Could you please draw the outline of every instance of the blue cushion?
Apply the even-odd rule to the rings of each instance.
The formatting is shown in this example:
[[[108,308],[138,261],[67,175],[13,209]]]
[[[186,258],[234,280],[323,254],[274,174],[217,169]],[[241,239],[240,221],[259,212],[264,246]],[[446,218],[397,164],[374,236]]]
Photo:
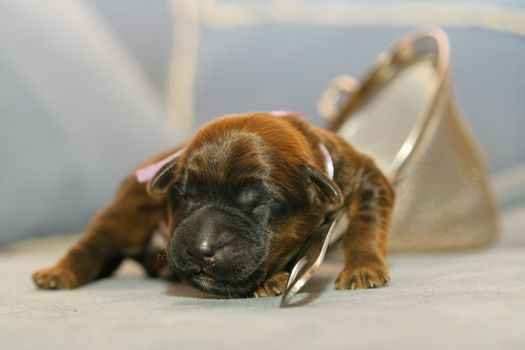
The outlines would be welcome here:
[[[0,186],[0,244],[23,236],[82,230],[90,217],[111,199],[120,180],[139,162],[159,151],[180,142],[181,138],[169,130],[161,102],[135,63],[94,13],[80,1],[64,0],[37,1],[5,0],[0,5],[0,45],[0,150],[1,177]]]
[[[518,0],[412,0],[408,1],[310,0],[269,1],[265,0],[201,0],[193,2],[173,0],[177,4],[174,21],[175,30],[174,67],[173,78],[179,78],[170,94],[174,99],[174,111],[186,111],[195,105],[196,126],[200,125],[220,114],[250,110],[293,109],[305,111],[315,116],[317,99],[327,82],[337,75],[344,73],[360,76],[373,62],[378,54],[410,30],[430,24],[442,26],[451,38],[451,67],[459,103],[487,153],[491,168],[496,173],[525,160],[525,98],[525,40],[525,2]],[[188,91],[195,86],[194,100],[177,100],[176,91]],[[193,28],[192,21],[182,21],[190,15],[195,16],[197,23]],[[313,118],[314,122],[322,125],[321,119]],[[189,69],[194,70],[195,74],[184,74]]]

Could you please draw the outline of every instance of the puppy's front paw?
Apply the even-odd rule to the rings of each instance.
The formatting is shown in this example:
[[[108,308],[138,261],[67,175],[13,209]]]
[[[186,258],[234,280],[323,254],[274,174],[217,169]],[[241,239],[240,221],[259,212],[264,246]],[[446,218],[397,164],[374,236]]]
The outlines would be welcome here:
[[[368,288],[375,288],[384,286],[390,280],[387,264],[379,260],[375,261],[368,261],[360,263],[347,264],[336,280],[336,289],[343,290],[347,289]]]
[[[290,276],[288,272],[283,271],[276,274],[269,278],[254,291],[253,294],[254,297],[261,297],[276,296],[281,295],[284,291],[286,287],[289,277]]]
[[[36,272],[32,275],[33,280],[37,287],[44,289],[69,289],[77,287],[80,285],[79,280],[75,274],[73,270],[58,265],[52,267],[40,270]]]

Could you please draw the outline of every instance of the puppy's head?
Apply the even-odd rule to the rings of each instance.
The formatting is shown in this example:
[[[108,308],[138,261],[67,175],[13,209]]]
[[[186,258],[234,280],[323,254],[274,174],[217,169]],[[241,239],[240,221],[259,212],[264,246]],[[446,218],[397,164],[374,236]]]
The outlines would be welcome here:
[[[169,205],[169,226],[172,233],[168,250],[168,260],[172,269],[191,284],[199,289],[219,295],[232,296],[242,296],[248,294],[270,274],[280,271],[294,258],[307,236],[323,220],[327,205],[340,202],[340,193],[335,185],[315,165],[314,159],[322,157],[304,134],[298,130],[298,125],[306,130],[307,126],[292,118],[278,118],[260,113],[225,117],[203,127],[187,145],[181,156],[165,165],[150,182],[149,191],[157,193],[163,193],[167,196]]]

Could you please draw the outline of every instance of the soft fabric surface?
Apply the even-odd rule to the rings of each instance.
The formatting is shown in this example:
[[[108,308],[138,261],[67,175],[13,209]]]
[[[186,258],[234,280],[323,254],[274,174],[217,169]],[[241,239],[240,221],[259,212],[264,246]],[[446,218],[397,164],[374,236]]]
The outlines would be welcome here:
[[[186,126],[185,118],[192,118],[197,126],[218,115],[242,111],[287,109],[303,111],[315,117],[317,99],[328,82],[336,76],[345,73],[362,78],[380,53],[393,44],[409,31],[432,24],[442,27],[451,39],[451,69],[455,95],[460,107],[485,151],[492,170],[496,173],[525,160],[525,119],[523,115],[525,108],[523,76],[525,72],[525,2],[520,0],[276,0],[170,0],[173,8],[173,47],[171,77],[168,93],[171,109],[176,112],[179,131]],[[313,117],[312,122],[321,123],[320,119]],[[408,93],[406,99],[413,97]]]
[[[54,261],[71,241],[71,237],[58,237],[21,243],[4,251],[0,258],[0,349],[100,349],[267,349],[271,348],[324,349],[332,348],[447,349],[523,349],[525,345],[525,238],[523,230],[525,222],[525,209],[511,211],[505,216],[503,237],[497,245],[485,250],[464,252],[424,253],[391,256],[392,281],[387,288],[341,292],[333,290],[333,281],[340,268],[340,256],[333,253],[297,300],[301,306],[278,309],[279,298],[224,300],[211,298],[186,286],[143,278],[135,265],[128,263],[120,270],[117,278],[105,279],[74,291],[42,291],[35,289],[30,280],[30,272]]]
[[[181,137],[169,129],[163,103],[149,83],[140,68],[97,14],[83,0],[51,0],[43,2],[38,0],[2,0],[0,4],[0,161],[2,165],[2,180],[0,184],[0,244],[23,237],[81,230],[99,208],[110,200],[119,182],[134,166],[155,154],[182,141]]]

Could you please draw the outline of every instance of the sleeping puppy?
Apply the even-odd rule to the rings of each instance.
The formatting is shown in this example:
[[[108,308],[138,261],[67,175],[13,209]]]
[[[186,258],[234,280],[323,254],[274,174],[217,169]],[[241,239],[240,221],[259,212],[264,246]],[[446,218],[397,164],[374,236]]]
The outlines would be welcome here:
[[[144,182],[133,173],[125,179],[112,202],[93,218],[82,238],[54,266],[35,272],[32,279],[41,289],[59,289],[74,288],[111,274],[125,257],[140,261],[150,276],[173,274],[199,289],[214,294],[231,297],[278,295],[284,291],[292,264],[305,240],[337,210],[343,208],[349,221],[342,238],[345,264],[336,281],[336,289],[380,287],[389,281],[386,240],[394,198],[392,187],[370,158],[356,151],[336,134],[311,126],[293,114],[277,117],[268,113],[250,113],[223,117],[203,127],[185,146],[170,150],[146,162],[142,170],[164,164]],[[156,231],[165,226],[166,241],[161,260],[153,244]]]

